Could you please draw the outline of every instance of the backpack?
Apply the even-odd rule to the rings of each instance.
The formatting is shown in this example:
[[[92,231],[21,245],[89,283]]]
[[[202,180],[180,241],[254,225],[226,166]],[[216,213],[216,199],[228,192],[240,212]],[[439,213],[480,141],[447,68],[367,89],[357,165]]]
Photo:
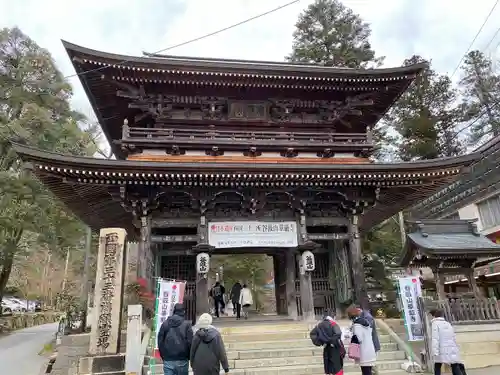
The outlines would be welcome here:
[[[183,325],[175,327],[170,327],[167,332],[165,336],[164,342],[163,344],[165,348],[168,348],[169,354],[171,356],[176,356],[183,355],[187,353],[189,348],[189,344],[187,340],[186,332],[182,333],[181,331],[181,327],[185,329],[186,331],[186,327],[183,327],[184,323]]]
[[[222,295],[221,287],[219,286],[217,286],[213,288],[213,296],[216,297],[221,297]]]

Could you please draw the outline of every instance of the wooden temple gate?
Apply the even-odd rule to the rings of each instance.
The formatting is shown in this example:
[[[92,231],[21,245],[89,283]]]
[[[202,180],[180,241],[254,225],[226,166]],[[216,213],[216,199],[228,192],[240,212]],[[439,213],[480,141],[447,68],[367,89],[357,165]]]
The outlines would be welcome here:
[[[13,146],[39,179],[81,219],[95,230],[118,227],[126,230],[129,240],[137,241],[141,274],[152,282],[155,276],[187,280],[186,303],[191,317],[208,310],[208,285],[200,270],[196,268],[196,257],[201,254],[260,252],[274,257],[278,313],[311,318],[325,308],[336,309],[352,300],[367,309],[369,302],[363,264],[361,235],[375,225],[432,194],[456,179],[462,168],[481,157],[476,155],[407,163],[373,163],[370,158],[375,146],[371,129],[427,65],[421,64],[390,69],[357,70],[299,64],[188,58],[165,56],[143,57],[122,56],[92,50],[65,42],[65,46],[117,160],[108,160],[52,154],[20,145]],[[232,247],[210,240],[211,226],[230,220],[259,226],[287,222],[293,225],[293,233],[280,233],[285,242],[274,239],[250,244],[242,242]]]

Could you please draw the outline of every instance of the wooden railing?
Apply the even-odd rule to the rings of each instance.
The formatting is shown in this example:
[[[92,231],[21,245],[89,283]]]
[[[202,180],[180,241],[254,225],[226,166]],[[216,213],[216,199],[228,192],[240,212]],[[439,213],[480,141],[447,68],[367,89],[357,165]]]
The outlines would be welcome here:
[[[441,301],[425,301],[426,311],[428,312],[433,308],[441,309],[444,313],[444,318],[452,324],[469,324],[471,323],[500,322],[500,303],[494,298],[458,298]]]
[[[339,133],[287,132],[263,131],[249,132],[251,131],[207,130],[191,129],[187,130],[179,129],[148,128],[129,127],[125,124],[122,129],[122,141],[129,142],[152,143],[175,142],[204,143],[212,141],[219,143],[232,143],[236,142],[241,143],[255,144],[264,142],[281,143],[313,143],[330,144],[334,143],[341,144],[350,144],[371,145],[373,141],[371,131],[364,133]]]

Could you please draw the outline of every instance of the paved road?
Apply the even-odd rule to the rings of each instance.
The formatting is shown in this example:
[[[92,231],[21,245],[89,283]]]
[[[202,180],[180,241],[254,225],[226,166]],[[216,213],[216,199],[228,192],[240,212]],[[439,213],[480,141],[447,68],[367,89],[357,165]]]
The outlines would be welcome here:
[[[467,374],[470,375],[496,375],[500,374],[500,366],[492,366],[490,367],[489,367],[481,369],[467,370]]]
[[[51,323],[21,330],[13,332],[12,334],[0,338],[0,373],[3,375],[38,375],[43,364],[47,359],[38,355],[43,346],[53,338],[59,323]]]

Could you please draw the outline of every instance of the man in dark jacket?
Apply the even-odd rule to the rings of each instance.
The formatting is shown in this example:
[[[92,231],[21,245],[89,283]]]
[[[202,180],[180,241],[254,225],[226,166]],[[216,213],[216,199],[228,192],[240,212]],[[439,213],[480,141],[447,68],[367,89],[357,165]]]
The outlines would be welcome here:
[[[227,357],[223,341],[219,332],[211,325],[212,321],[212,318],[210,314],[205,313],[200,316],[197,325],[198,329],[195,334],[191,348],[190,359],[194,375],[219,375],[221,365],[225,372],[228,373],[229,369]]]
[[[241,284],[238,280],[233,286],[230,293],[230,298],[232,302],[233,306],[233,310],[236,315],[236,319],[240,319],[241,317],[241,310],[240,297],[242,286]]]
[[[224,298],[225,290],[224,286],[220,284],[221,283],[217,281],[214,286],[210,291],[210,296],[213,298],[215,311],[215,315],[218,319],[219,317],[219,311],[224,311],[225,305]]]
[[[192,324],[184,319],[185,312],[183,304],[175,304],[173,314],[167,320],[163,322],[158,335],[158,348],[163,361],[164,371],[164,375],[188,375],[189,369],[189,359],[193,335]]]

